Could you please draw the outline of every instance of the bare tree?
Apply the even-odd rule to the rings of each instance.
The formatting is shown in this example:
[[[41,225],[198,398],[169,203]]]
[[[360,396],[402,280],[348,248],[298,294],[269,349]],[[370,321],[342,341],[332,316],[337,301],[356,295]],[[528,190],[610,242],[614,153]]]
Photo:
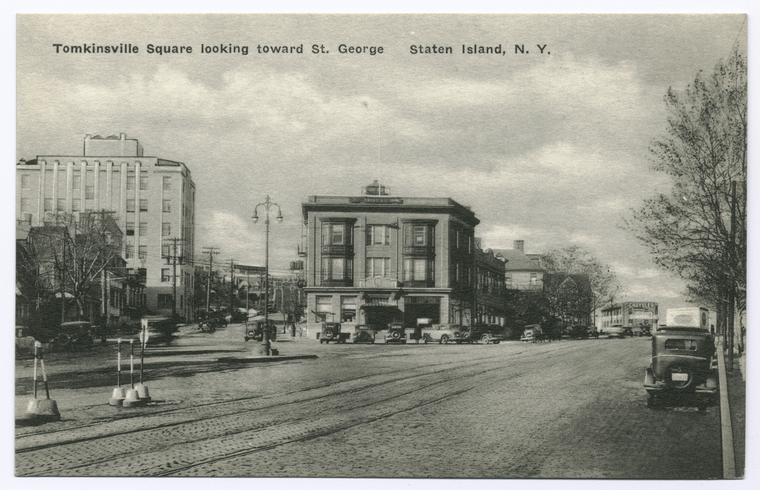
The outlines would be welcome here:
[[[541,256],[542,267],[548,272],[558,272],[572,274],[580,274],[586,276],[590,285],[591,293],[591,298],[589,315],[593,315],[598,308],[613,302],[620,289],[620,285],[612,268],[602,263],[589,251],[578,246],[570,246],[565,248],[549,250]]]
[[[58,213],[52,216],[52,222],[36,229],[32,235],[35,249],[39,251],[38,260],[52,264],[58,276],[57,288],[61,296],[69,295],[77,305],[77,316],[81,319],[85,312],[85,307],[88,297],[99,298],[101,275],[107,267],[114,265],[121,251],[121,232],[117,224],[107,211],[101,212],[86,212],[75,214]]]
[[[651,144],[653,169],[671,176],[672,188],[668,194],[661,193],[645,201],[625,224],[649,250],[658,265],[677,274],[686,281],[688,294],[693,298],[710,302],[720,308],[736,299],[736,307],[741,313],[746,307],[745,295],[746,281],[746,140],[747,120],[746,63],[743,55],[736,48],[730,58],[717,64],[712,74],[699,73],[687,88],[679,92],[669,89],[665,98],[668,114],[665,132]]]

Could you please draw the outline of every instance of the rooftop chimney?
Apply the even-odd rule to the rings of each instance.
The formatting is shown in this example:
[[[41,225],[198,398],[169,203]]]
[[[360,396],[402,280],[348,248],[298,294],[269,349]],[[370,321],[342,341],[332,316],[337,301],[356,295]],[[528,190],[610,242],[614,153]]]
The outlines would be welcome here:
[[[513,245],[513,249],[518,250],[524,253],[524,240],[514,240]]]

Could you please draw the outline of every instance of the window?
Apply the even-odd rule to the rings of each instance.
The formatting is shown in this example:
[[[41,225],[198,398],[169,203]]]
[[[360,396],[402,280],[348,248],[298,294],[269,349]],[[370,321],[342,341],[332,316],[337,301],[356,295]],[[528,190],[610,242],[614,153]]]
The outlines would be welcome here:
[[[143,212],[148,211],[148,200],[146,199],[140,199],[139,202],[140,207],[140,211]]]
[[[171,246],[167,244],[163,244],[162,247],[162,257],[169,257],[171,254]]]
[[[414,246],[423,246],[427,245],[427,226],[421,225],[414,225],[413,228],[413,242]]]
[[[33,224],[32,223],[32,214],[30,213],[24,213],[23,216],[22,221],[23,221],[29,225]]]
[[[30,189],[31,185],[31,180],[30,175],[22,175],[21,178],[21,188],[27,190],[25,189]]]
[[[135,176],[133,175],[127,175],[126,185],[126,189],[129,190],[134,190],[135,188]]]
[[[390,257],[372,257],[366,259],[366,277],[375,277],[379,276],[386,277],[390,277],[391,273],[390,268]]]
[[[146,260],[147,258],[147,245],[139,245],[138,248],[138,258],[141,260]]]
[[[94,184],[87,184],[85,187],[85,199],[94,199],[94,193],[95,195],[94,188]]]
[[[367,229],[368,230],[367,237],[367,245],[390,245],[390,227],[385,225],[369,225]]]
[[[341,298],[341,322],[354,322],[356,318],[357,302],[357,296],[345,296]]]
[[[537,273],[530,273],[530,284],[532,285],[536,285],[537,283]]]
[[[47,212],[52,212],[53,210],[53,199],[51,198],[44,198],[43,207],[44,205],[44,211]]]
[[[353,259],[345,257],[322,257],[322,264],[321,277],[323,281],[342,281],[346,283],[351,282],[353,276],[352,269]]]
[[[28,198],[21,198],[20,203],[20,209],[22,212],[26,212],[30,211],[30,199]]]
[[[65,199],[63,198],[58,198],[56,203],[57,207],[57,211],[61,212],[65,211],[66,207]]]
[[[148,226],[147,222],[140,222],[139,225],[139,234],[142,235],[146,235]]]
[[[143,191],[148,189],[148,176],[143,174],[141,174],[139,180],[139,188],[142,192]]]
[[[161,282],[169,282],[171,279],[171,275],[170,273],[171,269],[167,268],[162,268],[161,271]]]
[[[162,211],[165,213],[170,213],[171,211],[171,200],[169,199],[164,199],[162,202]]]
[[[134,221],[127,221],[126,224],[126,228],[125,232],[126,236],[134,236],[135,232],[135,225]]]
[[[170,236],[171,234],[171,223],[164,222],[163,224],[162,222],[162,236]]]
[[[157,299],[157,304],[158,308],[164,309],[168,309],[172,308],[172,294],[158,294]]]
[[[134,257],[134,247],[133,245],[127,244],[125,247],[125,259],[130,259]]]
[[[162,185],[163,191],[170,191],[171,189],[171,177],[166,176],[162,176]]]
[[[404,282],[424,282],[428,284],[432,282],[434,266],[433,259],[427,258],[404,258]],[[457,270],[459,270],[458,263],[457,265]]]
[[[352,245],[351,233],[346,233],[347,223],[343,222],[338,222],[334,223],[328,222],[322,223],[322,245],[335,246],[348,245]]]
[[[75,190],[81,190],[81,175],[77,174],[74,174],[72,180],[72,189]]]
[[[133,199],[127,199],[126,202],[126,211],[129,212],[134,212],[135,210],[135,200]]]
[[[317,296],[316,299],[316,312],[315,310],[316,321],[328,321],[332,320],[333,313],[332,308],[332,296]]]

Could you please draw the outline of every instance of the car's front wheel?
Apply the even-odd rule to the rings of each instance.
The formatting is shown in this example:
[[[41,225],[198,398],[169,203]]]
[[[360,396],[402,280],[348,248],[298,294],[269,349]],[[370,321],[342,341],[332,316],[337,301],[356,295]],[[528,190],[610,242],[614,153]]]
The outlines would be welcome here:
[[[481,338],[481,342],[487,344],[491,342],[491,338],[490,335],[486,334],[483,334]]]
[[[443,335],[440,339],[439,343],[443,344],[447,344],[449,340],[449,338],[447,335]]]

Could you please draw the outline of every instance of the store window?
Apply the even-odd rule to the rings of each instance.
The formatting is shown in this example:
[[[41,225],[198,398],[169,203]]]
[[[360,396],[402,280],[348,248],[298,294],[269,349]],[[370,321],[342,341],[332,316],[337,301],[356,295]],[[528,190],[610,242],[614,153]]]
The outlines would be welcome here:
[[[321,322],[328,321],[332,321],[333,312],[332,305],[332,296],[318,296],[315,298],[316,302],[316,309],[315,311],[316,321]]]
[[[341,322],[355,322],[356,318],[357,304],[357,296],[345,296],[341,298]]]

